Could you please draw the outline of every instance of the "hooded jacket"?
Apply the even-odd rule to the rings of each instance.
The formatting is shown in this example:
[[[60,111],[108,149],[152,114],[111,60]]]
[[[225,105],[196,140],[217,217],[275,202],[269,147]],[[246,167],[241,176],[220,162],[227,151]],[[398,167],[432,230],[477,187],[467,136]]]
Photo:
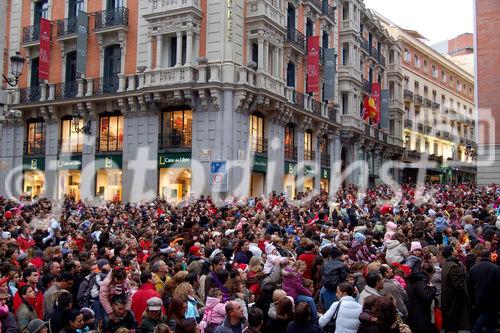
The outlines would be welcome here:
[[[300,295],[304,295],[307,296],[312,297],[312,293],[304,287],[302,278],[299,273],[290,267],[286,267],[286,268],[282,270],[282,274],[283,278],[282,287],[289,297],[290,296],[295,299]]]
[[[105,280],[102,283],[99,292],[99,300],[102,306],[107,314],[112,314],[113,310],[111,306],[111,300],[114,295],[119,294],[124,294],[127,298],[127,310],[130,310],[132,297],[131,296],[131,292],[128,279],[127,279],[122,283],[117,285],[112,282],[111,273],[109,273]]]
[[[386,243],[386,249],[387,249],[385,257],[387,262],[392,265],[394,262],[400,263],[407,257],[409,253],[407,247],[403,244],[401,243],[397,240],[387,240]]]
[[[322,278],[321,283],[325,288],[332,292],[336,292],[337,285],[341,283],[346,281],[348,273],[348,270],[343,261],[336,259],[331,260],[327,260],[324,265],[323,274]]]
[[[204,314],[202,319],[198,326],[200,333],[204,333],[210,325],[215,326],[219,324],[224,320],[225,316],[225,304],[218,298],[211,297],[207,297],[204,310]]]
[[[434,223],[435,223],[436,232],[438,233],[442,233],[444,229],[448,227],[449,225],[447,220],[442,216],[436,218]]]
[[[423,271],[417,271],[410,274],[408,278],[408,285],[407,289],[408,301],[407,306],[408,316],[407,321],[410,327],[415,330],[431,332],[433,326],[431,320],[431,304],[435,297],[437,292],[436,286],[429,286],[429,277]]]

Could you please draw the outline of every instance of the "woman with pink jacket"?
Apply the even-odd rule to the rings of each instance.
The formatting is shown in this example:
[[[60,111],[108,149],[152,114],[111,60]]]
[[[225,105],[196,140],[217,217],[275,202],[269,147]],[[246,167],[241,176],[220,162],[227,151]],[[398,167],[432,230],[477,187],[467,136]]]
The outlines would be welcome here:
[[[99,296],[100,303],[107,316],[113,313],[113,310],[111,304],[111,300],[114,295],[123,294],[127,299],[127,310],[131,310],[132,294],[131,290],[125,269],[122,267],[115,267],[108,275],[102,283],[100,287]]]

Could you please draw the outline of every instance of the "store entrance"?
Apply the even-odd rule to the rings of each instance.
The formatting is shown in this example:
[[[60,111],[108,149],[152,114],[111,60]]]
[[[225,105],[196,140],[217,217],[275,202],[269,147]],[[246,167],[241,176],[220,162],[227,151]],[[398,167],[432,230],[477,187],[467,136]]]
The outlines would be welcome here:
[[[192,176],[190,168],[161,168],[159,172],[159,192],[160,196],[166,198],[175,203],[178,203],[187,197],[188,197],[191,190],[191,178]]]
[[[100,169],[97,171],[96,188],[96,196],[105,200],[117,202],[121,201],[122,197],[122,169]]]
[[[32,199],[43,195],[45,191],[45,171],[25,171],[23,178],[23,192],[28,193]]]

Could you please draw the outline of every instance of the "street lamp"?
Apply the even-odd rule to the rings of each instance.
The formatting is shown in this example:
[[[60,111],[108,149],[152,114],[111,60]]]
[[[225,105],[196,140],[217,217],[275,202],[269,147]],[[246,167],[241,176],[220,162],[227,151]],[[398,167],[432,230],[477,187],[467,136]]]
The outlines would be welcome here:
[[[84,126],[80,127],[80,121],[82,118],[78,116],[74,116],[72,119],[72,123],[73,127],[75,133],[82,133],[86,135],[91,135],[91,125],[89,120]]]
[[[21,56],[19,51],[16,51],[16,54],[10,57],[11,67],[11,73],[12,77],[7,77],[3,75],[4,82],[13,87],[17,85],[19,78],[22,73],[23,66],[25,61],[25,59]]]

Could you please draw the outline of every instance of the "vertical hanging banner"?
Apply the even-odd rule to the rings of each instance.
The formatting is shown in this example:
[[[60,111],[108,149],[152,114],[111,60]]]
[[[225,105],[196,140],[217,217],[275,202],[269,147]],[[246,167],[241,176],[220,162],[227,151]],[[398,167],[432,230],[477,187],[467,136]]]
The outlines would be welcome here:
[[[380,113],[380,93],[381,95],[380,83],[376,82],[378,83],[372,83],[372,87],[371,98],[374,100],[375,104],[376,112],[375,117],[373,120],[377,123],[379,123],[381,114]]]
[[[39,70],[38,75],[39,79],[48,80],[49,78],[50,51],[51,26],[51,22],[47,19],[41,18],[40,21],[40,38],[39,61]]]
[[[319,93],[319,54],[320,50],[319,43],[319,36],[309,36],[307,40],[307,53],[308,51],[307,60],[307,93],[313,92],[314,93]]]
[[[381,91],[381,106],[380,110],[381,116],[381,128],[389,130],[389,90],[385,89]]]
[[[88,31],[88,14],[83,11],[79,11],[77,19],[77,58],[76,69],[77,73],[84,75],[86,74],[87,45]]]
[[[324,50],[324,59],[325,77],[324,96],[324,100],[335,100],[335,90],[336,68],[336,63],[335,48],[328,48]]]

